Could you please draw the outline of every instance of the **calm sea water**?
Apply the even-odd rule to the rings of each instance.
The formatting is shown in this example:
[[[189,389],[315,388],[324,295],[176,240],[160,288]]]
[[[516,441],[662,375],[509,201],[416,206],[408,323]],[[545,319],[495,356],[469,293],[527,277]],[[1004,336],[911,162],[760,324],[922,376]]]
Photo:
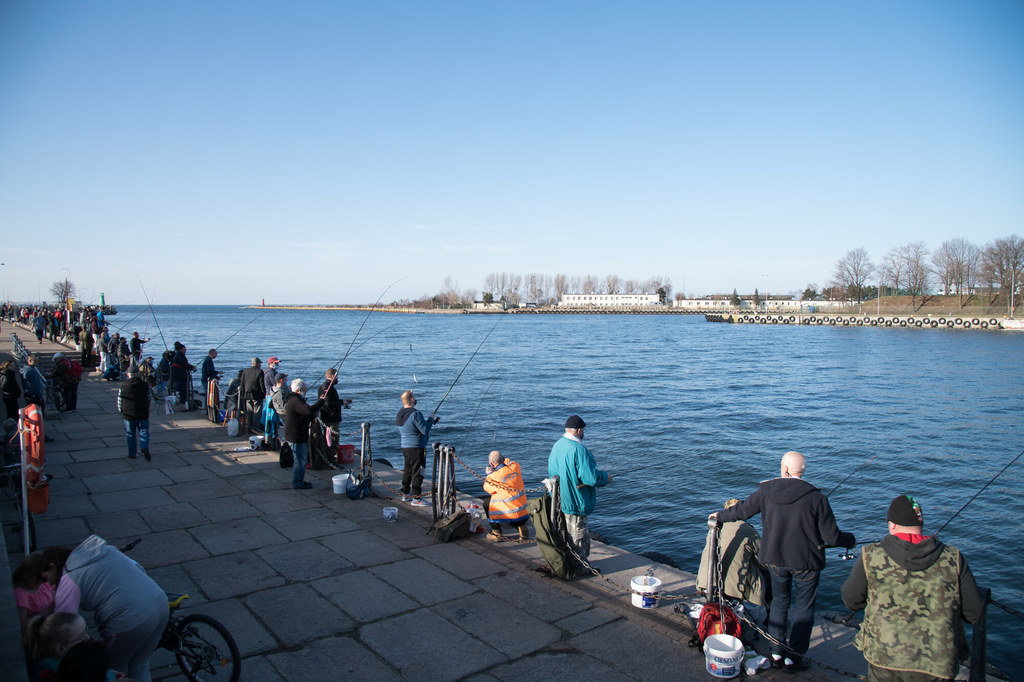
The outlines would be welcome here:
[[[587,421],[586,443],[615,481],[600,491],[591,526],[611,543],[636,552],[657,551],[695,572],[703,544],[706,516],[730,497],[747,497],[762,479],[777,476],[781,453],[794,448],[808,456],[806,479],[828,492],[849,474],[853,476],[829,497],[841,527],[863,540],[877,540],[886,532],[885,513],[892,496],[912,493],[923,505],[926,532],[937,530],[1024,448],[1023,333],[711,324],[691,316],[530,316],[414,315],[333,311],[258,311],[225,306],[185,307],[122,306],[112,325],[154,336],[146,351],[155,356],[178,339],[188,346],[190,360],[197,365],[207,350],[223,343],[217,365],[229,378],[248,365],[250,356],[281,356],[283,370],[312,384],[355,343],[341,370],[339,393],[354,400],[341,432],[357,432],[360,422],[370,422],[375,457],[402,461],[394,421],[401,391],[412,387],[425,414],[434,408],[487,334],[491,334],[443,404],[434,438],[453,445],[468,463],[482,471],[491,448],[521,462],[528,489],[545,477],[547,456],[568,415],[579,414]],[[981,585],[992,587],[994,599],[1024,611],[1024,572],[1021,568],[1024,458],[1002,475],[943,530],[943,540],[962,549]],[[1011,670],[1011,641],[1022,623],[990,606],[990,661]],[[819,609],[843,610],[838,589],[852,566],[830,550],[819,598]],[[464,491],[480,491],[479,482],[461,470],[456,477]]]

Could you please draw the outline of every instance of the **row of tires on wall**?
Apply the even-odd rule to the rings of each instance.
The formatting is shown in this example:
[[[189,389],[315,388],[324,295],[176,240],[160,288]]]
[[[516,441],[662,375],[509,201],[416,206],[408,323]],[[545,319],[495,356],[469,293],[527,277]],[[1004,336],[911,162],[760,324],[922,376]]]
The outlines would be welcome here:
[[[999,323],[997,318],[929,317],[840,316],[818,316],[798,318],[794,315],[753,315],[746,314],[733,317],[736,323],[771,324],[805,324],[809,325],[895,327],[966,329],[977,328],[985,329],[998,328]],[[722,315],[723,319],[714,321],[726,321]]]

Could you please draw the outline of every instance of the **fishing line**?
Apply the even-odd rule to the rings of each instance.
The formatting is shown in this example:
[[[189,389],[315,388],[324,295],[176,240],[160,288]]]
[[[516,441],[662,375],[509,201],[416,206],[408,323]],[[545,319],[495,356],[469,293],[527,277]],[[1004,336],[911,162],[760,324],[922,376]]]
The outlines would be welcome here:
[[[498,379],[500,377],[496,377],[491,382],[485,391],[475,411],[467,430],[466,436],[462,444],[460,452],[465,453],[465,448],[472,430],[473,424],[480,409],[488,393]]]
[[[240,328],[230,336],[223,342],[214,348],[214,350],[218,350],[235,336],[266,313],[266,311],[260,313]]]
[[[829,497],[833,493],[855,474],[875,460],[878,456],[877,454],[869,460],[856,468],[846,476],[843,480],[827,493],[826,492],[825,497]]]
[[[158,321],[153,310],[152,304],[148,295],[143,285],[142,284],[141,279],[137,276],[140,286],[142,289],[145,297],[149,306],[150,312],[156,324],[166,351],[169,350],[163,335]]]
[[[467,368],[484,344],[490,335],[501,321],[500,317],[497,323],[490,329],[471,356],[465,365],[459,373],[432,413],[435,416],[444,402]]]
[[[933,535],[937,535],[951,522],[992,483],[1013,464],[1024,455],[1024,449],[1006,465],[994,476],[976,493],[941,527]]]

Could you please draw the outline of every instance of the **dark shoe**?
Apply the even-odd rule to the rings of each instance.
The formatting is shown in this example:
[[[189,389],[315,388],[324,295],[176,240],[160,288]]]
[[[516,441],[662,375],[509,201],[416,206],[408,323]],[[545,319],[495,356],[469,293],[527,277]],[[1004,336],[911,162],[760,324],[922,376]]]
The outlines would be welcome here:
[[[772,668],[779,669],[784,668],[784,660],[782,656],[777,654],[771,654],[771,664]]]
[[[313,487],[311,483],[304,481],[297,484],[293,485],[293,488],[297,490],[308,489]]]
[[[794,672],[803,670],[807,668],[806,662],[801,658],[792,659],[788,657],[784,659],[784,666],[787,671]]]
[[[150,452],[148,448],[142,448],[142,450],[141,451],[146,461],[151,461],[151,456]]]

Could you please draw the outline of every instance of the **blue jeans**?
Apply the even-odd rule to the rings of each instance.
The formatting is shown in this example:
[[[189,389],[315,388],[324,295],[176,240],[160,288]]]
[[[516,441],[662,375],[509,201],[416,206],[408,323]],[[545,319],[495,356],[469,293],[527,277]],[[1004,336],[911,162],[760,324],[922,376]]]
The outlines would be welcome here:
[[[289,442],[294,457],[292,486],[294,487],[304,482],[304,478],[307,459],[307,443],[301,443]]]
[[[768,632],[778,640],[785,643],[800,656],[808,651],[812,628],[816,596],[821,572],[815,570],[798,570],[769,564],[768,568],[773,594],[768,623]],[[772,653],[784,655],[790,654],[777,645],[771,644]],[[787,638],[787,617],[790,625]]]
[[[142,420],[125,420],[126,437],[129,455],[129,457],[135,457],[137,453],[136,440],[136,434],[138,435],[139,445],[143,450],[148,450],[149,446],[149,419]]]

